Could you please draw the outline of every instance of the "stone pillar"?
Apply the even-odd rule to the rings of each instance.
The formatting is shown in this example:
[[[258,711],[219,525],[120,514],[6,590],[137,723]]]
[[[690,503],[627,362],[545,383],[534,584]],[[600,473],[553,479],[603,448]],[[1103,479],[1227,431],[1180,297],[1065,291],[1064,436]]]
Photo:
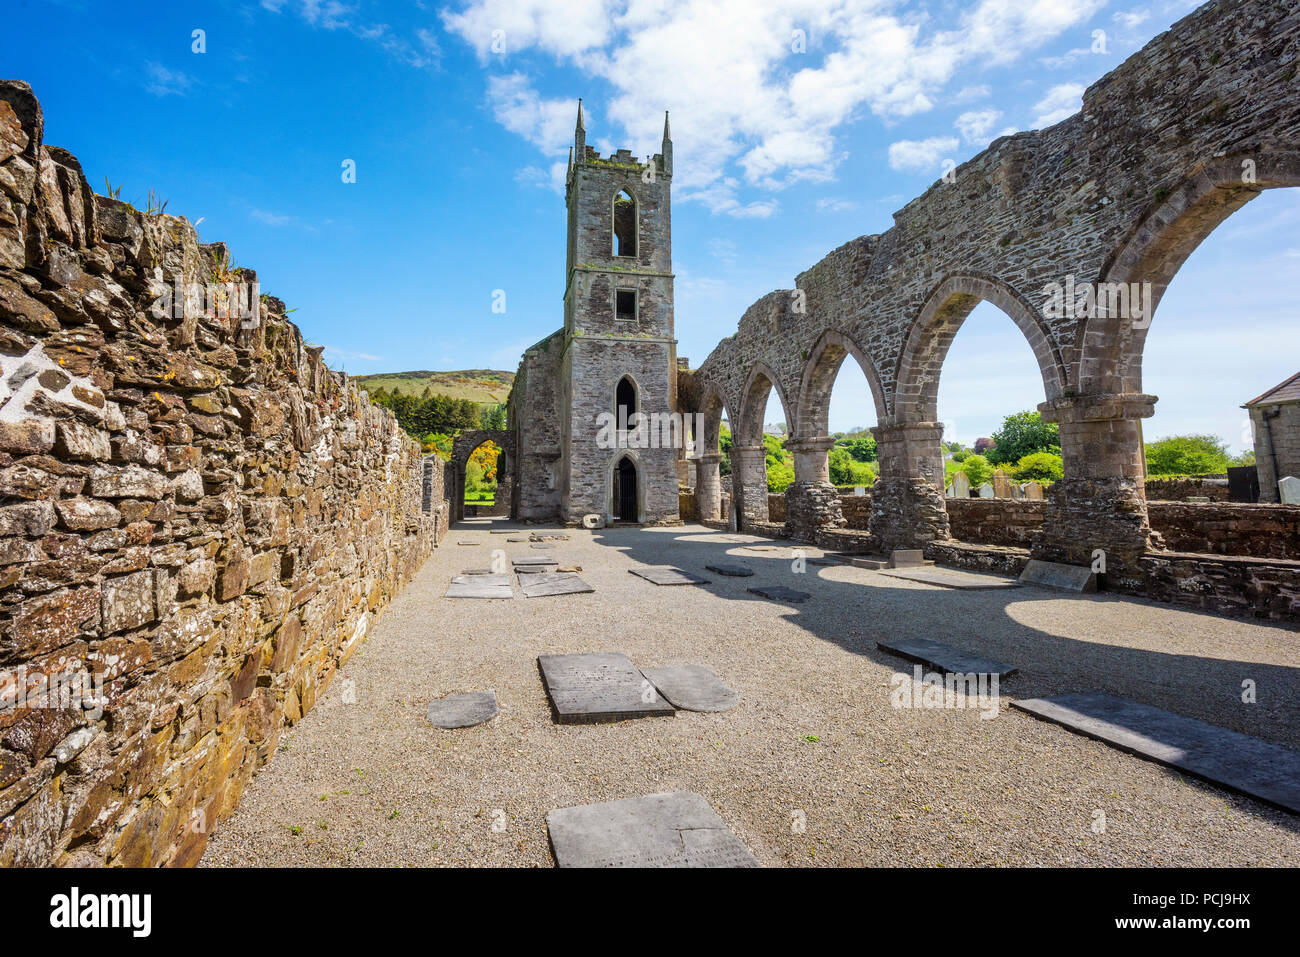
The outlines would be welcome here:
[[[870,534],[885,554],[900,548],[923,548],[928,542],[950,538],[948,517],[945,509],[942,446],[943,425],[934,421],[871,428],[878,445],[880,473],[872,491],[872,504],[869,525]]]
[[[701,521],[718,521],[725,517],[721,512],[721,492],[720,463],[723,457],[720,453],[703,454],[694,459],[695,471],[695,485],[694,489],[698,516]]]
[[[785,533],[797,541],[815,542],[817,529],[827,527],[842,527],[847,524],[842,514],[838,491],[829,479],[828,452],[835,442],[829,435],[807,438],[793,438],[785,444],[794,456],[795,481],[787,488]]]
[[[767,522],[769,518],[767,499],[768,494],[765,462],[766,452],[762,445],[749,446],[732,446],[731,453],[735,516],[738,530],[743,530],[755,522]]]
[[[1105,583],[1114,589],[1137,590],[1142,580],[1137,559],[1147,550],[1164,546],[1161,537],[1149,527],[1145,495],[1145,469],[1140,420],[1153,415],[1156,396],[1133,393],[1067,396],[1038,405],[1043,420],[1059,424],[1065,477],[1053,484],[1048,495],[1044,524],[1032,546],[1033,558],[1089,567],[1104,553]]]

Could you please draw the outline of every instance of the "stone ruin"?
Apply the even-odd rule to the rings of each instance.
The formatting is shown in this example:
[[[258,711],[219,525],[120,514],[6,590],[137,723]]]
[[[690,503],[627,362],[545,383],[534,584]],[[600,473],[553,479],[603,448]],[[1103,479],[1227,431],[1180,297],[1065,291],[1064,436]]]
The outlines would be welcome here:
[[[250,270],[229,271],[225,246],[201,243],[185,218],[146,212],[92,192],[74,156],[42,142],[42,109],[26,83],[0,82],[0,824],[0,866],[68,864],[183,865],[196,863],[216,822],[232,811],[251,776],[274,753],[281,731],[304,715],[448,525],[442,470],[344,375],[329,370],[272,296],[260,296],[255,322],[220,305],[257,278]],[[207,300],[155,305],[177,281]]]

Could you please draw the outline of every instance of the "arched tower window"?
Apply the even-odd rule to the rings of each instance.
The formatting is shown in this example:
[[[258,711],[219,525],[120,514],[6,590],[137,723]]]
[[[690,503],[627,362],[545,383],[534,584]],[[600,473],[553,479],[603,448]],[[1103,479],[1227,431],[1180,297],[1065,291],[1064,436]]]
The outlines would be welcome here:
[[[629,377],[625,376],[619,382],[616,389],[616,416],[620,424],[630,419],[637,411],[637,394],[635,385]]]
[[[630,193],[625,188],[615,196],[613,204],[613,236],[614,254],[621,257],[635,257],[637,253],[637,223],[636,202]]]

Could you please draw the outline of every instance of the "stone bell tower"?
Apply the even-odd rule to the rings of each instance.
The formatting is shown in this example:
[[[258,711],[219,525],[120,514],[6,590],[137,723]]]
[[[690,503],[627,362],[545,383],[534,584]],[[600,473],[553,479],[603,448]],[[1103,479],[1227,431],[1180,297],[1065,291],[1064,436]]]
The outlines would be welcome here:
[[[615,520],[646,524],[678,521],[678,448],[665,447],[658,429],[650,442],[622,424],[636,414],[647,416],[676,412],[676,343],[674,329],[670,202],[672,147],[666,113],[661,152],[643,162],[624,149],[604,158],[587,144],[581,100],[566,182],[568,234],[562,358],[559,378],[561,519],[574,523],[590,512]],[[612,413],[619,427],[615,435],[601,425],[610,421],[600,413]]]

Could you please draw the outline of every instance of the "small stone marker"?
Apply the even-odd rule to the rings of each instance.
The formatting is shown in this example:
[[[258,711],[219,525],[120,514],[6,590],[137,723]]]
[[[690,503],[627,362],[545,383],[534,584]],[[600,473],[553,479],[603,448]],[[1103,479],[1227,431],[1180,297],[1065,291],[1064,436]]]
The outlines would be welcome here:
[[[812,596],[809,593],[789,588],[785,586],[775,585],[777,586],[761,586],[749,587],[747,591],[772,600],[796,603],[802,603]]]
[[[615,721],[631,718],[674,715],[676,711],[657,691],[649,680],[637,669],[626,655],[619,653],[588,653],[584,654],[544,655],[537,657],[543,681],[552,704],[555,721],[562,724]]]
[[[463,546],[478,546],[480,543],[476,541],[462,540],[458,540],[456,544]]]
[[[1097,576],[1089,567],[1064,564],[1031,559],[1020,575],[1019,581],[1024,584],[1035,585],[1079,593],[1093,593],[1097,591]]]
[[[882,570],[880,574],[926,584],[963,590],[985,590],[1021,587],[1018,579],[990,574],[969,572],[964,570],[934,566],[910,569]]]
[[[1080,693],[1011,702],[1012,707],[1143,758],[1175,768],[1295,813],[1300,813],[1300,754],[1281,746],[1131,700],[1102,693]]]
[[[498,577],[491,575],[485,576],[459,576],[450,583],[444,597],[449,598],[496,599],[512,599],[514,595],[510,584],[500,584],[484,583],[483,579]]]
[[[954,498],[966,498],[970,497],[970,482],[968,476],[963,472],[956,472],[953,477],[951,486]]]
[[[545,597],[573,594],[591,593],[595,590],[575,573],[541,573],[529,575],[521,580],[521,587],[525,598]]]
[[[994,488],[987,482],[980,485],[978,489],[978,497],[984,499],[995,498]]]
[[[712,670],[702,665],[688,664],[647,669],[643,672],[659,691],[671,704],[680,709],[701,712],[720,712],[732,709],[740,703],[740,696],[721,681]]]
[[[1016,668],[1001,662],[969,654],[953,647],[927,639],[917,638],[876,642],[878,648],[908,660],[922,664],[942,672],[961,674],[997,674],[1001,679],[1016,673]]]
[[[1024,497],[1028,500],[1040,501],[1044,499],[1044,490],[1041,484],[1032,481],[1024,484]]]
[[[630,572],[655,584],[665,586],[695,584],[709,584],[710,580],[695,575],[672,566],[648,566],[643,568],[629,569]]]
[[[894,549],[891,554],[889,567],[894,568],[917,567],[926,566],[923,549]]]
[[[498,704],[493,691],[454,694],[432,701],[428,706],[427,719],[437,727],[449,729],[466,728],[487,722],[498,714]]]
[[[1009,476],[1002,469],[996,469],[993,476],[993,481],[994,497],[1001,499],[1007,499],[1011,498],[1011,484]]]
[[[1279,503],[1283,504],[1300,504],[1300,479],[1292,476],[1286,476],[1278,482]]]
[[[582,520],[582,524],[584,528],[592,530],[601,528],[605,525],[604,518],[600,515],[595,513],[585,514]]]
[[[1011,495],[1012,499],[1020,500],[1024,498],[1024,488],[1019,484],[1012,483],[1010,487]]]
[[[864,486],[854,486],[853,496],[865,496],[866,491]]]
[[[558,868],[648,867],[758,867],[758,862],[700,794],[681,791],[554,810],[547,815],[548,834]]]
[[[705,565],[707,570],[726,577],[749,577],[754,574],[753,570],[747,566],[738,564],[720,563],[716,564]]]

